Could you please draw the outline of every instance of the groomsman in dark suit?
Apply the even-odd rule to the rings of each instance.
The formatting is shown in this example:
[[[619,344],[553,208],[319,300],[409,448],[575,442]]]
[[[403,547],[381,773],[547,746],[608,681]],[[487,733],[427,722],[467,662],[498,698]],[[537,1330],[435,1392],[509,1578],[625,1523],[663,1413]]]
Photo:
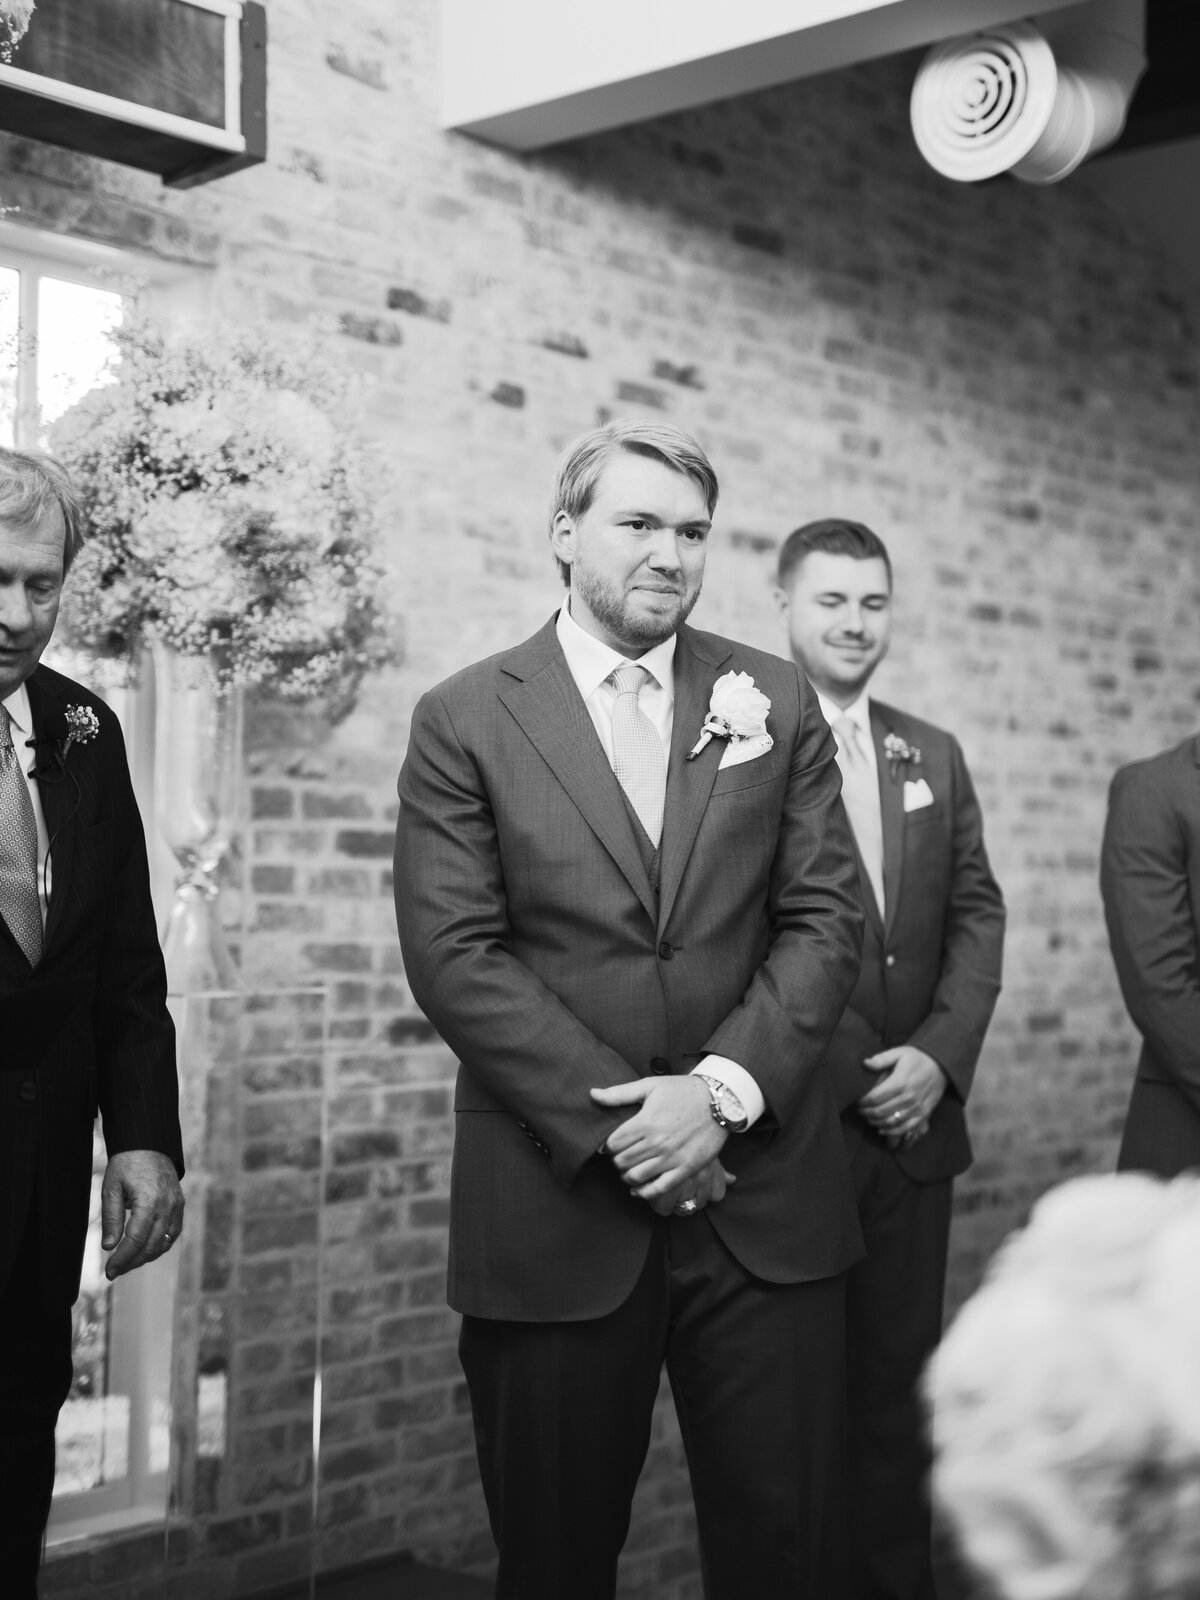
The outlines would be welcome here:
[[[1169,1177],[1200,1165],[1200,735],[1193,735],[1165,752],[1122,768],[1113,778],[1101,859],[1101,886],[1111,947],[1124,1000],[1143,1041],[1117,1165]]]
[[[0,1538],[8,1597],[32,1600],[54,1478],[54,1430],[71,1378],[71,1306],[77,1295],[89,1217],[94,1120],[100,1110],[108,1158],[102,1193],[103,1238],[110,1280],[163,1254],[181,1231],[183,1206],[173,1031],[150,896],[146,851],[117,719],[89,690],[38,664],[54,629],[64,577],[82,542],[80,507],[62,468],[47,458],[0,449]]]
[[[843,1594],[844,1272],[862,1248],[825,1052],[858,970],[861,922],[853,848],[840,804],[834,745],[809,687],[789,662],[685,625],[700,588],[718,484],[698,444],[667,424],[630,420],[584,435],[563,457],[553,498],[551,540],[569,594],[534,638],[459,673],[420,700],[400,780],[395,885],[406,971],[416,998],[460,1059],[451,1209],[449,1300],[464,1313],[461,1349],[473,1410],[481,1475],[500,1556],[497,1596],[526,1600],[611,1600],[664,1362],[672,1381],[696,1502],[706,1596],[720,1600],[838,1600]]]
[[[847,1319],[850,1478],[855,1566],[853,1600],[929,1600],[934,1595],[926,1482],[928,1459],[917,1386],[925,1362],[940,1336],[953,1181],[972,1161],[963,1108],[1000,987],[1005,910],[985,853],[981,814],[960,747],[951,734],[869,697],[867,684],[889,648],[893,573],[884,543],[862,524],[833,519],[808,524],[789,535],[779,555],[777,596],[787,621],[793,658],[810,680],[837,740],[844,799],[856,842],[866,923],[862,971],[828,1055],[868,1253],[848,1274]]]

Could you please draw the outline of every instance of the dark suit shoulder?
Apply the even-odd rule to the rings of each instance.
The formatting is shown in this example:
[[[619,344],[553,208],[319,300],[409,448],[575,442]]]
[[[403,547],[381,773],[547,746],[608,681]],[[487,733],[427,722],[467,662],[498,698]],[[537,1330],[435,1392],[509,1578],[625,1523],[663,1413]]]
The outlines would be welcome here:
[[[87,686],[43,664],[39,664],[26,682],[36,729],[40,734],[65,738],[67,730],[65,721],[58,725],[58,719],[64,718],[69,707],[76,706],[86,707],[94,713],[100,726],[100,733],[95,742],[93,749],[124,748],[120,721],[116,714],[98,693]]]
[[[686,626],[680,630],[680,636],[698,657],[720,667],[720,675],[729,672],[745,672],[754,678],[756,686],[770,696],[786,695],[794,702],[798,695],[804,696],[809,687],[790,659],[727,637]]]
[[[1158,792],[1164,784],[1180,779],[1190,784],[1195,782],[1195,769],[1200,763],[1200,735],[1190,735],[1177,744],[1165,750],[1123,765],[1114,774],[1111,786],[1113,790],[1132,786],[1148,792]]]
[[[65,703],[85,704],[93,709],[104,719],[116,720],[115,714],[99,694],[84,684],[40,663],[31,675],[28,686],[35,692],[39,690],[49,700]]]
[[[894,731],[908,742],[926,751],[936,749],[950,750],[960,743],[951,732],[925,720],[891,705],[872,698],[871,703],[872,714],[877,716],[887,729]]]
[[[506,681],[510,682],[536,675],[559,651],[555,626],[557,612],[533,636],[522,642],[467,665],[431,687],[422,698],[432,697],[441,701],[449,708],[472,704],[482,695],[490,696]]]
[[[795,672],[794,664],[789,659],[734,639],[686,625],[680,631],[680,637],[686,639],[696,653],[716,663],[727,664],[727,670],[750,670],[755,666],[764,673],[791,675]]]

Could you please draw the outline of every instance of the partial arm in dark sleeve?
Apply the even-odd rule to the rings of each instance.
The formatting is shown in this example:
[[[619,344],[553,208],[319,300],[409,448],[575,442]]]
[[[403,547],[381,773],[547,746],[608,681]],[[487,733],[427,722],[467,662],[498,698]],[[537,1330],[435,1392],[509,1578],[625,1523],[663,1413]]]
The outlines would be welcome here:
[[[103,736],[109,757],[104,779],[112,794],[113,852],[112,890],[101,941],[92,1018],[97,1060],[99,1102],[108,1156],[135,1150],[158,1151],[168,1156],[182,1177],[183,1155],[179,1119],[174,1027],[166,1004],[167,984],[151,896],[145,838],[130,780],[120,728],[110,713],[103,718]]]
[[[1171,1076],[1196,1107],[1200,1109],[1200,954],[1190,902],[1184,829],[1165,792],[1144,766],[1120,771],[1113,780],[1101,857],[1101,887],[1109,938],[1121,988],[1130,1015],[1158,1062]]]
[[[548,1144],[555,1177],[567,1185],[623,1118],[593,1104],[589,1089],[631,1081],[636,1075],[620,1055],[599,1040],[508,948],[507,900],[495,823],[482,774],[460,741],[446,706],[436,692],[426,695],[416,707],[408,752],[397,784],[400,801],[394,875],[397,917],[407,977],[417,1002],[443,1038],[490,1093]]]
[[[953,872],[939,977],[930,1013],[907,1042],[929,1054],[944,1070],[952,1092],[965,1102],[1001,986],[1006,913],[1000,889],[991,871],[984,846],[982,815],[962,752],[955,740],[952,755],[954,793]]]
[[[800,722],[792,758],[770,888],[771,944],[741,1002],[706,1042],[705,1050],[734,1059],[753,1075],[777,1120],[783,1123],[802,1099],[814,1072],[821,1070],[830,1039],[859,974],[863,926],[857,861],[842,804],[835,744],[807,682],[799,680]]]

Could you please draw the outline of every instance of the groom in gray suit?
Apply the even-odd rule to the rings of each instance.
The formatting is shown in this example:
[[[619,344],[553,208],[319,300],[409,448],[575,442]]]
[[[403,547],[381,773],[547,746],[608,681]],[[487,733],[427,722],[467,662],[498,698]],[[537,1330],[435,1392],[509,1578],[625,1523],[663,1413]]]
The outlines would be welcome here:
[[[400,781],[395,883],[399,927],[412,993],[459,1057],[448,1295],[464,1316],[460,1349],[472,1402],[481,1474],[500,1557],[497,1595],[534,1600],[610,1600],[664,1361],[672,1382],[697,1506],[705,1591],[714,1600],[831,1600],[841,1592],[844,1272],[862,1251],[853,1195],[824,1053],[858,971],[861,930],[855,855],[842,809],[833,742],[811,691],[791,663],[684,625],[700,591],[717,478],[696,442],[659,422],[622,421],[578,439],[559,464],[550,539],[569,593],[563,607],[530,641],[459,673],[420,700]]]

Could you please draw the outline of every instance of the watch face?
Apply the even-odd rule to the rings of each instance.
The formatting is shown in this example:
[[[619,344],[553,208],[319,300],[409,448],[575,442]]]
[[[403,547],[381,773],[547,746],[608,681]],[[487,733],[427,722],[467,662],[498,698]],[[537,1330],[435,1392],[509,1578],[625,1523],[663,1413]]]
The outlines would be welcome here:
[[[734,1127],[744,1124],[747,1119],[745,1109],[738,1096],[726,1084],[718,1092],[718,1108],[721,1115]]]

